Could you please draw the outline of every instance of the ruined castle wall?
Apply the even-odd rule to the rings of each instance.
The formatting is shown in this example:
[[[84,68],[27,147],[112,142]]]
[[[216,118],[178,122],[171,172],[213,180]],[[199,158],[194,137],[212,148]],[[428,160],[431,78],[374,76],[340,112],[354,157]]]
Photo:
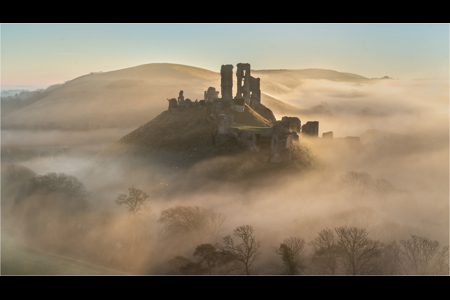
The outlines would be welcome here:
[[[244,112],[245,106],[245,99],[243,98],[236,98],[236,97],[232,100],[232,104],[231,108],[236,111],[239,112]]]
[[[178,107],[178,104],[177,99],[173,98],[169,99],[168,98],[169,105],[168,109],[171,110],[169,109],[174,109]]]
[[[291,142],[292,144],[291,136],[286,128],[286,121],[277,121],[273,127],[273,131],[271,145],[271,152],[272,158],[271,156],[270,162],[279,162],[290,161],[291,157],[290,158]]]
[[[207,91],[204,92],[204,99],[206,103],[210,103],[214,102],[214,100],[218,98],[218,96],[219,92],[213,87],[209,87]]]
[[[282,121],[287,123],[288,129],[291,131],[300,132],[301,130],[301,122],[299,118],[297,117],[292,117],[284,116],[283,118],[282,116]]]
[[[219,114],[218,117],[218,134],[223,134],[230,135],[234,134],[233,123],[234,116],[232,115]]]
[[[312,136],[318,136],[319,126],[319,122],[317,121],[308,121],[307,123],[302,126],[302,134],[306,134]]]
[[[322,134],[322,138],[331,138],[332,140],[333,136],[333,132],[331,131],[327,132],[325,132]]]
[[[233,96],[232,94],[233,80],[233,65],[222,65],[221,70],[221,98],[225,100],[232,100]]]
[[[259,152],[260,148],[257,145],[257,138],[255,133],[248,131],[236,130],[235,133],[235,137],[238,143],[242,148],[255,152]]]
[[[237,70],[236,74],[237,78],[237,89],[236,98],[244,98],[246,103],[250,106],[250,64],[246,63],[238,63],[237,66]]]
[[[251,105],[253,105],[257,103],[259,104],[261,100],[260,82],[260,78],[255,78],[251,76],[249,76],[250,82],[251,101]]]

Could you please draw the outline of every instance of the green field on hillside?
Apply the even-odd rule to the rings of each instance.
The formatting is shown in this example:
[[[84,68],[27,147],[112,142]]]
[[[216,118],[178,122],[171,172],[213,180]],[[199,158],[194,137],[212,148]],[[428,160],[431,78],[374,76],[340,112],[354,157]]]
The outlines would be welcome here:
[[[255,133],[259,133],[263,130],[266,130],[270,128],[271,127],[266,127],[248,126],[235,126],[233,127],[243,131],[249,131]]]

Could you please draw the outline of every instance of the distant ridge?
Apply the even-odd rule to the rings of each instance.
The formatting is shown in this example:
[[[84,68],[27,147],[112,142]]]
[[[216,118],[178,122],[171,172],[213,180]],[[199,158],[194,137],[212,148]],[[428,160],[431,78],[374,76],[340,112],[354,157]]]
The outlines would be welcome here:
[[[220,73],[196,67],[179,64],[165,63],[152,63],[106,72],[99,72],[83,75],[66,82],[45,97],[31,104],[8,113],[2,117],[1,124],[4,129],[44,129],[85,130],[107,128],[131,128],[140,126],[155,117],[167,108],[167,98],[176,97],[181,89],[186,97],[194,101],[203,99],[203,92],[210,87],[216,87],[220,92]],[[305,69],[303,70],[252,70],[252,76],[261,78],[262,103],[267,105],[276,115],[288,114],[297,108],[276,98],[299,87],[305,79],[322,79],[340,81],[365,81],[369,79],[359,75],[328,70],[316,69]]]

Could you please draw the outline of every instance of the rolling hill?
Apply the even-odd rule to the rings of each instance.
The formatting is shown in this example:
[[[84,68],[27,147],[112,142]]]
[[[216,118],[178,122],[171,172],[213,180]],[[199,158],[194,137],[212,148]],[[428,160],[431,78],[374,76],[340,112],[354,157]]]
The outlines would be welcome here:
[[[45,97],[31,104],[11,112],[2,118],[2,129],[47,129],[80,130],[107,128],[133,128],[144,124],[168,108],[167,98],[177,97],[180,90],[184,91],[185,97],[194,101],[203,99],[203,92],[211,86],[220,92],[220,74],[206,69],[183,65],[166,63],[153,63],[107,72],[84,75],[69,81],[54,89]],[[277,117],[300,111],[296,107],[280,101],[277,97],[301,86],[303,80],[308,78],[344,81],[361,81],[369,79],[358,75],[327,70],[311,69],[304,70],[252,70],[252,76],[261,78],[262,103],[271,109]]]

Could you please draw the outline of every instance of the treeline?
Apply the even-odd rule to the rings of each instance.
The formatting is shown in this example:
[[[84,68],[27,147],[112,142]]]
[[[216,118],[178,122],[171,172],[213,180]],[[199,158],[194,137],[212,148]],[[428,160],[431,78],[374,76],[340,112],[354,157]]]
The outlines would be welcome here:
[[[35,244],[51,251],[135,274],[198,275],[449,275],[449,247],[426,237],[415,235],[387,242],[372,238],[365,227],[343,226],[321,229],[312,240],[306,240],[301,236],[287,236],[281,241],[263,239],[252,225],[246,224],[237,227],[227,234],[223,233],[226,216],[222,213],[201,206],[175,205],[160,211],[157,218],[152,218],[151,196],[134,186],[110,201],[118,208],[114,210],[90,206],[91,195],[77,178],[64,174],[49,173],[45,175],[39,175],[20,165],[10,164],[2,169],[2,220],[19,231]],[[343,182],[352,183],[358,182],[355,193],[362,193],[361,186],[376,186],[376,180],[370,180],[363,174],[348,174],[342,177]],[[384,187],[380,191],[392,190]]]
[[[261,255],[260,247],[261,243],[257,240],[254,228],[248,224],[236,228],[233,232],[233,236],[229,235],[214,245],[209,243],[198,245],[193,253],[192,258],[184,256],[175,256],[170,262],[177,274],[188,275],[253,275],[261,274],[268,275],[449,275],[448,257],[449,253],[449,247],[440,245],[439,241],[433,241],[425,237],[413,235],[409,238],[385,244],[378,240],[371,239],[365,228],[343,226],[332,229],[327,228],[320,231],[315,239],[307,243],[303,238],[293,236],[285,238],[274,250],[278,256],[278,260],[272,262],[272,267],[268,270],[259,270],[252,268]],[[309,253],[305,250],[308,244],[313,249]]]
[[[63,84],[56,84],[52,85],[45,89],[40,89],[32,91],[23,90],[13,95],[7,96],[1,96],[1,116],[3,117],[11,112],[31,104],[47,96],[54,90]]]

